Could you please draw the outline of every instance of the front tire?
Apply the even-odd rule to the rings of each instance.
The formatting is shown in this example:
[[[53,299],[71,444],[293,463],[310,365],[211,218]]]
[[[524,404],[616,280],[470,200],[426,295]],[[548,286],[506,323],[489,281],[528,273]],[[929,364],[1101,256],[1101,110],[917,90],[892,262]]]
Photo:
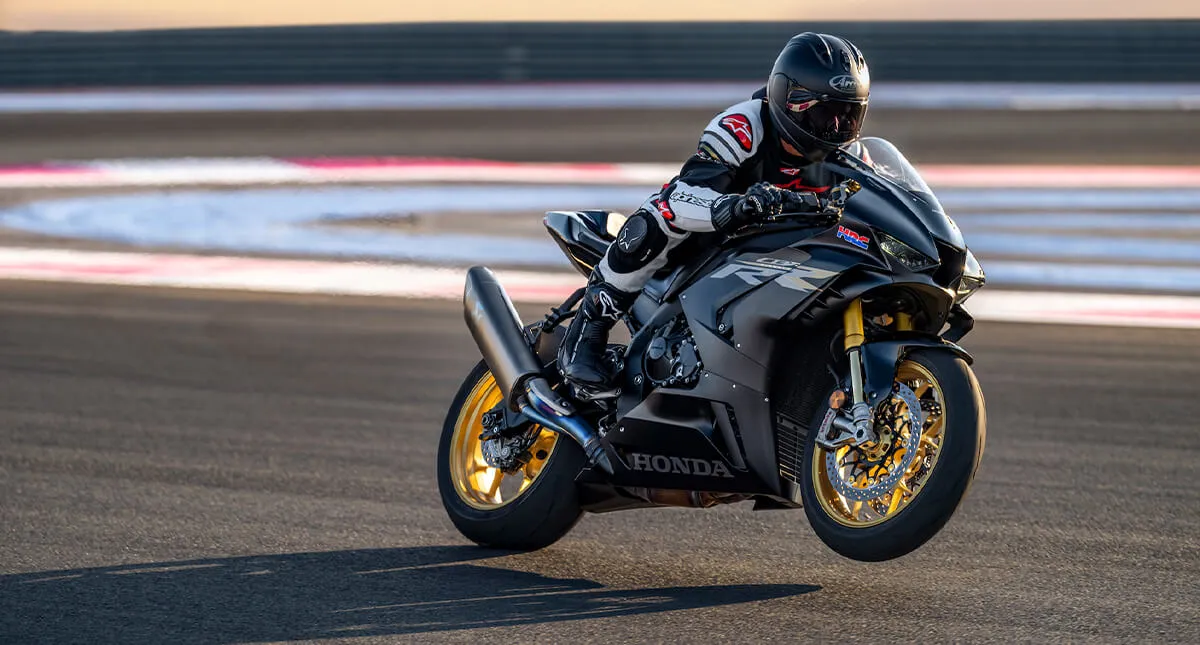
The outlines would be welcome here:
[[[572,441],[544,428],[529,451],[531,456],[526,466],[510,474],[488,466],[481,453],[482,415],[502,400],[503,396],[486,364],[481,361],[465,379],[447,413],[439,445],[437,481],[443,504],[452,522],[465,537],[483,546],[516,550],[536,550],[552,544],[566,534],[582,516],[574,480],[586,463],[582,450]]]
[[[806,514],[819,539],[839,554],[858,561],[882,561],[905,555],[925,543],[945,525],[966,494],[982,456],[986,434],[985,405],[977,379],[963,359],[947,351],[913,352],[897,368],[897,391],[914,396],[923,412],[922,426],[915,434],[908,406],[898,395],[879,405],[876,417],[876,432],[881,436],[878,443],[829,451],[814,443],[825,409],[819,410],[806,443],[807,467],[802,469],[802,498]]]

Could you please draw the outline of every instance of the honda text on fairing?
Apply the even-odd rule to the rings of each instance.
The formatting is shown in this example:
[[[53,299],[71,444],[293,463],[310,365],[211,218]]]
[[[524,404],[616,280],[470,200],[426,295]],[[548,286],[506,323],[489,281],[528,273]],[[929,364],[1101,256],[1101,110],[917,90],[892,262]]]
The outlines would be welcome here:
[[[466,537],[483,545],[515,549],[540,549],[564,536],[584,513],[659,506],[703,507],[753,500],[755,509],[803,509],[816,533],[831,549],[856,560],[877,561],[898,557],[919,547],[941,529],[964,498],[983,453],[986,426],[984,400],[967,352],[955,344],[974,324],[962,303],[984,283],[984,274],[932,192],[896,147],[881,139],[870,138],[825,160],[838,182],[819,204],[837,222],[814,232],[810,220],[783,213],[728,239],[709,242],[687,262],[653,278],[624,319],[631,336],[627,345],[610,344],[606,359],[618,385],[607,398],[584,401],[572,398],[556,366],[559,344],[583,289],[536,323],[523,326],[499,281],[483,266],[468,271],[464,300],[466,322],[484,358],[466,378],[445,420],[438,458],[438,483],[447,514]],[[600,260],[618,227],[617,213],[584,211],[547,213],[544,224],[576,268],[586,274]]]

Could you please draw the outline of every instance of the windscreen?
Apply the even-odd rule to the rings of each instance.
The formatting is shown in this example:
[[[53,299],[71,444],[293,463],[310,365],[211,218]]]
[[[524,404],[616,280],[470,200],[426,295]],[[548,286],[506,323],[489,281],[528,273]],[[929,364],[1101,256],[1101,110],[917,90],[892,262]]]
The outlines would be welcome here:
[[[956,248],[966,248],[961,233],[952,219],[947,215],[931,189],[914,167],[893,144],[884,139],[876,137],[867,137],[842,149],[847,155],[858,158],[868,166],[871,173],[885,180],[914,197],[919,206],[914,206],[913,212],[934,237]]]
[[[866,137],[843,149],[848,153],[857,157],[868,163],[877,174],[912,192],[932,196],[932,191],[915,168],[895,146],[886,140],[878,137]]]

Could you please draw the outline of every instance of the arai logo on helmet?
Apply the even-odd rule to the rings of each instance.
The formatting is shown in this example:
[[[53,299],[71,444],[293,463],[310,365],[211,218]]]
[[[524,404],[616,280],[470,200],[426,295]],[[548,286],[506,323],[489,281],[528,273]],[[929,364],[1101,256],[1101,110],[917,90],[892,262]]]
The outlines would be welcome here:
[[[841,75],[830,79],[829,82],[830,87],[839,92],[846,93],[853,93],[857,92],[859,84],[855,77],[848,75]]]

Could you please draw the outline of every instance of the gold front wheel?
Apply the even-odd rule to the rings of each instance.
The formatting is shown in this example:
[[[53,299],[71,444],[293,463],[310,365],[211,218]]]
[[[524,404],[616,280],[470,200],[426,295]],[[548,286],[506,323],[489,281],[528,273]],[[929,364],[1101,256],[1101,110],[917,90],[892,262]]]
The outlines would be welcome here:
[[[807,465],[802,471],[801,493],[806,514],[816,534],[827,545],[844,556],[861,561],[880,561],[898,557],[919,547],[939,531],[951,517],[966,494],[982,456],[986,433],[986,411],[978,382],[964,359],[947,349],[935,348],[912,352],[898,364],[891,396],[876,406],[873,422],[878,441],[829,450],[817,444],[815,431],[826,411],[819,409],[806,444]]]
[[[945,398],[941,386],[929,370],[917,362],[906,360],[898,366],[893,396],[880,405],[876,413],[874,429],[879,440],[859,446],[844,446],[835,450],[827,450],[817,445],[811,460],[818,501],[825,512],[834,520],[849,527],[862,528],[882,523],[904,510],[924,489],[937,464],[944,439]]]

